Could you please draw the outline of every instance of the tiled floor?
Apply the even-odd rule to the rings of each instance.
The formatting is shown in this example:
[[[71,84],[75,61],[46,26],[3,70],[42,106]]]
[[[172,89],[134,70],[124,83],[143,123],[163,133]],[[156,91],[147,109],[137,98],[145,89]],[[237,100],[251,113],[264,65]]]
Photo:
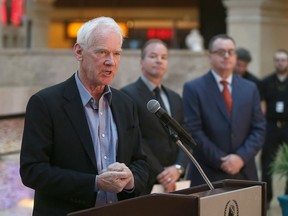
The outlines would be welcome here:
[[[32,215],[31,212],[33,204],[33,190],[30,189],[24,186],[21,181],[19,171],[19,152],[14,154],[5,155],[5,156],[1,155],[0,166],[0,174],[1,172],[0,181],[0,216],[25,216]]]
[[[33,201],[32,199],[33,195],[33,191],[29,189],[22,185],[18,171],[19,167],[19,158],[20,142],[22,134],[23,126],[23,118],[18,118],[14,120],[0,120],[0,188],[0,216],[32,216],[32,211]],[[278,201],[275,196],[272,202],[271,207],[266,216],[282,216],[281,210],[279,206]],[[284,190],[284,180],[279,178],[278,176],[274,176],[274,187],[275,195],[281,195]],[[5,154],[5,152],[9,152],[12,154]],[[8,207],[10,202],[11,206]]]

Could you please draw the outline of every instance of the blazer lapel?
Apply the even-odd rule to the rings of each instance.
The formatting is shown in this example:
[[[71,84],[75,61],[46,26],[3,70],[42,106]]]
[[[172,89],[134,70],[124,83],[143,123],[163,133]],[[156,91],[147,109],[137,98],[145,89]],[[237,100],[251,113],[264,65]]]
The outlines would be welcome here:
[[[74,75],[66,82],[66,87],[64,92],[64,96],[68,101],[64,108],[74,127],[76,132],[78,135],[91,161],[97,169],[95,153],[89,127],[87,121],[84,109],[76,83],[74,76]]]
[[[145,102],[145,107],[149,101],[149,100],[154,99],[155,99],[155,95],[150,91],[146,85],[142,80],[143,79],[139,78],[136,83],[137,90],[143,99],[144,104]]]
[[[137,81],[136,86],[137,86],[137,90],[139,93],[143,98],[143,106],[145,106],[146,107],[148,102],[152,99],[156,99],[154,94],[150,91],[146,85],[142,80],[140,77]],[[170,133],[166,126],[159,120],[158,120],[161,125],[166,132],[167,133],[169,134]],[[169,95],[168,95],[166,90],[164,86],[162,86],[168,98],[168,102],[170,103],[170,102],[169,99]],[[171,107],[171,103],[170,105],[170,109]],[[172,114],[172,111],[171,112]]]
[[[242,113],[244,112],[240,110],[236,110],[239,108],[237,107],[242,107],[239,105],[239,101],[243,101],[238,99],[244,96],[244,97],[246,96],[242,94],[244,93],[241,93],[242,89],[241,84],[239,82],[239,77],[235,76],[233,76],[232,87],[233,91],[232,92],[232,114],[237,115],[237,113]]]
[[[123,102],[117,95],[114,89],[110,87],[112,92],[111,111],[116,125],[118,137],[118,147],[116,157],[116,161],[122,161],[122,160],[125,156],[125,146],[127,146],[122,144],[125,142],[125,139],[129,139],[129,137],[125,137],[126,132],[126,128],[123,126],[125,119],[125,117],[123,117],[123,112],[119,107],[117,104],[122,104]]]

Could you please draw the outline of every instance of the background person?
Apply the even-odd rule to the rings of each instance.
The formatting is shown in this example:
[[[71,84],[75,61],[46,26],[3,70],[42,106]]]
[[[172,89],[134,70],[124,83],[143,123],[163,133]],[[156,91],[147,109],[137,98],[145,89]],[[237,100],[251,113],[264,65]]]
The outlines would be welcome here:
[[[209,58],[211,66],[211,70],[204,75],[194,80],[189,81],[184,84],[183,93],[183,98],[185,114],[190,133],[198,145],[193,149],[195,157],[211,182],[225,179],[233,179],[258,180],[257,172],[255,162],[255,156],[263,145],[265,133],[265,119],[261,110],[259,94],[255,84],[232,73],[236,63],[236,54],[235,43],[233,39],[226,35],[216,35],[211,40],[209,44]],[[205,182],[193,163],[188,176],[189,176],[193,185],[205,184]]]
[[[100,17],[87,22],[78,30],[77,41],[74,46],[74,53],[79,66],[77,72],[65,81],[59,84],[40,91],[31,97],[27,106],[24,131],[20,159],[20,171],[23,183],[35,190],[33,215],[66,215],[70,212],[114,202],[139,195],[141,191],[145,188],[148,177],[148,167],[140,145],[141,136],[140,132],[136,106],[128,96],[119,91],[114,89],[109,86],[117,72],[120,60],[122,41],[122,31],[112,18]]]
[[[252,60],[251,54],[250,54],[249,50],[248,50],[244,48],[237,48],[236,52],[237,56],[237,61],[234,69],[236,73],[242,77],[243,78],[249,80],[253,82],[257,85],[260,95],[260,96],[262,95],[261,90],[261,81],[254,75],[248,70],[250,64]]]
[[[272,176],[270,168],[270,165],[273,160],[280,145],[284,143],[288,143],[288,78],[287,80],[288,72],[288,54],[287,50],[280,49],[275,52],[274,57],[274,63],[275,71],[263,79],[263,98],[262,105],[264,109],[267,121],[267,125],[266,138],[262,151],[261,159],[262,175],[262,181],[267,182],[267,206],[269,206],[273,197]],[[288,184],[286,180],[285,194],[288,194]]]
[[[183,103],[180,95],[163,85],[162,82],[163,78],[167,71],[168,65],[168,50],[166,45],[163,41],[156,39],[151,39],[145,43],[141,51],[141,58],[140,62],[142,74],[137,81],[126,86],[122,90],[132,98],[136,103],[138,107],[139,120],[143,138],[144,140],[144,150],[147,155],[150,168],[150,175],[149,182],[146,189],[146,193],[150,193],[153,186],[156,182],[162,184],[166,192],[170,192],[175,190],[175,183],[184,172],[184,168],[187,162],[188,158],[178,147],[176,143],[171,139],[166,129],[155,115],[147,110],[147,102],[152,99],[158,100],[163,108],[178,122],[183,125],[184,123],[184,118]],[[160,91],[161,98],[158,98],[156,90]]]

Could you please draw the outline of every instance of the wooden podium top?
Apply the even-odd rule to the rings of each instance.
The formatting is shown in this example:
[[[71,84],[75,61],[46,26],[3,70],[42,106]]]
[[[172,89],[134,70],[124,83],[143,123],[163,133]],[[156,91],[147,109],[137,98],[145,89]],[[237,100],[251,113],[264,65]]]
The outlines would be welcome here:
[[[222,180],[224,181],[213,182],[214,189],[211,191],[207,185],[202,185],[170,193],[156,194],[158,193],[138,197],[127,200],[121,201],[102,207],[98,207],[72,213],[68,214],[68,216],[111,216],[115,215],[136,216],[173,216],[177,215],[186,216],[209,216],[213,215],[236,216],[242,215],[249,216],[266,216],[266,183],[261,182],[238,180]]]

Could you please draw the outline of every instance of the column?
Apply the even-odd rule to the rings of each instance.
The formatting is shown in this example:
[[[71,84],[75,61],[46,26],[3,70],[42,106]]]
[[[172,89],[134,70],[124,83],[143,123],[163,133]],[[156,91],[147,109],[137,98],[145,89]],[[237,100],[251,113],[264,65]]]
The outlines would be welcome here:
[[[288,4],[286,0],[223,0],[224,5],[227,7],[227,33],[235,39],[238,47],[244,47],[250,50],[253,58],[250,69],[254,74],[260,78],[269,74],[273,71],[273,55],[276,50],[280,48],[288,49],[288,45],[287,41],[288,35]]]
[[[27,0],[26,10],[27,18],[27,46],[30,48],[47,48],[48,46],[49,38],[49,33],[50,15],[53,8],[53,4],[55,0]]]
[[[223,4],[222,0],[200,0],[198,4],[199,4],[199,10],[200,32],[204,39],[204,46],[207,50],[208,44],[211,38],[215,35],[223,33],[226,33],[226,9]]]

